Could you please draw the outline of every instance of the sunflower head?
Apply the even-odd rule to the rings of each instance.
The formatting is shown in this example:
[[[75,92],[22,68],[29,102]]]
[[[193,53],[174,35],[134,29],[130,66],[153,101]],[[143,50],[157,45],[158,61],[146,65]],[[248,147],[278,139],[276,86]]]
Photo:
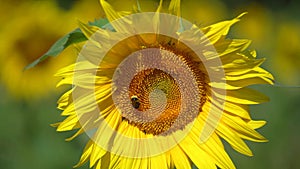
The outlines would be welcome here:
[[[150,168],[191,168],[192,163],[200,168],[235,168],[226,152],[220,139],[224,139],[238,152],[248,155],[253,154],[242,139],[262,142],[267,140],[254,130],[262,126],[266,122],[252,120],[248,111],[248,105],[261,103],[268,100],[266,96],[246,87],[255,84],[272,84],[273,76],[259,67],[265,59],[256,59],[256,53],[247,49],[251,41],[242,39],[225,39],[231,26],[240,20],[243,14],[231,20],[221,22],[204,28],[200,28],[184,19],[180,18],[180,0],[171,0],[168,10],[170,14],[162,13],[162,0],[156,11],[151,13],[141,12],[134,13],[115,11],[111,5],[103,0],[99,0],[110,23],[99,27],[80,23],[79,27],[87,40],[78,55],[78,59],[76,63],[60,70],[56,75],[64,78],[59,84],[72,84],[73,88],[62,96],[58,102],[58,107],[63,110],[62,115],[68,117],[63,121],[54,125],[58,131],[79,130],[70,140],[85,132],[91,137],[77,166],[81,165],[90,159],[90,167],[103,168],[129,168],[133,167]]]

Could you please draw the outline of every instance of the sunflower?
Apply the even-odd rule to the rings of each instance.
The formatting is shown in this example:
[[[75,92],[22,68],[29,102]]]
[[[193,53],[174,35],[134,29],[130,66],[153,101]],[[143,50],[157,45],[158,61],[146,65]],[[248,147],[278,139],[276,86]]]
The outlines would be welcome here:
[[[89,166],[96,168],[191,168],[193,164],[199,168],[236,168],[225,150],[221,139],[226,140],[236,151],[249,156],[253,156],[251,151],[243,140],[262,142],[268,141],[254,129],[264,126],[265,121],[252,120],[249,113],[249,105],[262,103],[269,100],[266,96],[248,87],[254,84],[273,84],[273,78],[271,74],[259,66],[266,60],[256,58],[256,51],[246,50],[251,41],[244,39],[226,39],[227,35],[231,26],[240,20],[243,14],[231,20],[220,22],[203,28],[199,28],[180,17],[180,0],[174,0],[170,1],[168,13],[163,13],[162,0],[158,6],[156,12],[141,12],[139,8],[133,12],[117,11],[105,0],[100,1],[109,23],[101,28],[79,23],[80,29],[88,39],[79,53],[77,62],[58,71],[56,75],[63,78],[57,86],[69,84],[73,85],[72,89],[61,96],[58,102],[58,108],[63,110],[61,116],[67,116],[64,121],[54,124],[58,131],[64,131],[77,130],[75,134],[66,140],[70,141],[85,132],[90,138],[76,167],[90,161]]]
[[[53,1],[36,2],[23,2],[18,5],[13,7],[14,10],[9,12],[5,15],[7,18],[4,25],[1,26],[0,35],[3,40],[0,46],[0,60],[1,64],[0,73],[0,81],[9,92],[17,98],[27,99],[30,100],[44,96],[50,92],[54,92],[53,88],[59,79],[54,79],[53,74],[59,69],[75,61],[75,58],[71,59],[66,57],[61,59],[59,63],[53,59],[46,60],[35,68],[24,71],[24,67],[26,66],[47,51],[51,44],[53,43],[61,36],[72,29],[74,22],[69,19],[70,17],[66,12],[59,9]],[[63,53],[73,53],[70,48]],[[65,20],[59,20],[56,18],[62,18]],[[49,23],[53,23],[53,25],[49,27]]]

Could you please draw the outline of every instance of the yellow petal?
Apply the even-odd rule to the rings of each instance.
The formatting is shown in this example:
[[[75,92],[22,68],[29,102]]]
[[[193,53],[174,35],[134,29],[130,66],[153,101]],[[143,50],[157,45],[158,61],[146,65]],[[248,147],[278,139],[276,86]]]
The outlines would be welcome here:
[[[65,139],[65,141],[71,141],[78,136],[83,133],[85,133],[85,130],[82,128],[80,128],[75,134],[70,137]]]
[[[81,73],[77,72],[79,73],[75,73],[75,79],[74,76],[70,76],[66,77],[60,81],[57,85],[57,87],[63,85],[67,84],[68,85],[73,85],[87,89],[93,89],[96,87],[94,86],[99,86],[106,85],[111,83],[111,79],[107,78],[109,77],[101,76],[97,76],[93,73]]]
[[[244,78],[260,77],[264,77],[268,78],[272,80],[274,80],[274,77],[267,71],[260,67],[254,67],[253,69],[249,69],[242,71],[238,71],[226,72],[226,80],[238,80]]]
[[[74,64],[67,66],[57,71],[55,75],[53,75],[57,77],[72,76],[74,72],[75,64]]]
[[[66,116],[75,115],[76,114],[74,104],[74,102],[71,102],[70,105],[67,106],[61,114],[61,116]]]
[[[71,95],[73,91],[73,89],[72,89],[68,91],[61,96],[57,102],[58,104],[58,109],[62,110],[66,109],[66,107],[70,104],[71,100],[72,100]]]
[[[68,76],[64,78],[57,83],[56,87],[59,87],[63,85],[68,85],[73,84],[73,76]]]
[[[210,157],[214,159],[216,164],[221,168],[236,168],[227,154],[220,139],[214,131],[213,133],[211,133],[209,138],[203,143],[199,144],[199,145]],[[191,137],[194,141],[199,140],[199,134],[201,131],[201,126],[203,126],[203,123],[207,123],[206,119],[197,118],[195,121],[194,126],[191,131],[192,134]]]
[[[199,168],[216,168],[216,165],[221,168],[228,169],[234,169],[235,167],[222,145],[218,144],[220,143],[218,136],[217,137],[216,133],[212,133],[208,140],[206,142],[199,144],[199,133],[200,131],[198,127],[198,129],[193,127],[190,134],[184,139],[188,142],[183,141],[180,145],[183,149],[188,155],[196,166]],[[193,156],[196,156],[196,159],[193,159]],[[188,144],[190,145],[184,145],[184,143]],[[191,148],[192,149],[187,149],[187,148]]]
[[[98,162],[96,168],[103,169],[108,169],[110,165],[111,160],[110,159],[110,153],[106,153],[102,158],[101,161]]]
[[[191,167],[190,161],[189,160],[187,156],[186,155],[179,146],[175,146],[171,151],[171,156],[174,162],[176,168],[179,169],[190,169]]]
[[[157,13],[161,12],[162,8],[162,6],[163,0],[160,0],[158,8],[157,7],[156,13]]]
[[[227,83],[231,84],[231,83],[235,84],[242,83],[248,80],[248,79],[251,80],[252,78],[255,82],[259,82],[255,79],[259,78],[257,79],[262,79],[262,81],[266,81],[258,84],[265,84],[265,82],[269,84],[274,84],[274,81],[272,79],[268,78],[269,76],[268,74],[264,74],[253,71],[250,71],[250,72],[243,74],[235,76],[228,75],[227,74],[225,78],[226,78]],[[249,82],[251,81],[247,81]]]
[[[229,72],[235,71],[233,72],[241,71],[250,70],[261,65],[265,60],[264,57],[263,59],[251,60],[237,59],[230,63],[225,64],[222,66],[226,73]]]
[[[222,89],[230,90],[234,90],[242,88],[242,86],[234,86],[227,83],[219,82],[211,82],[207,83],[213,88]]]
[[[173,14],[179,17],[181,16],[180,11],[180,2],[181,4],[180,0],[171,0],[170,4],[169,5],[169,13],[172,14]]]
[[[72,115],[68,117],[58,126],[57,131],[67,131],[75,129],[80,127],[78,120],[78,116],[75,114],[76,115]]]
[[[222,137],[224,139],[230,144],[232,148],[241,153],[246,155],[251,156],[253,155],[252,152],[242,139],[229,128],[225,125],[222,123],[221,122],[218,126],[216,131],[218,135]]]
[[[216,169],[214,160],[205,152],[201,149],[200,148],[197,144],[198,144],[198,142],[196,143],[193,142],[190,137],[186,137],[180,144],[180,146],[189,157],[195,165],[199,168]]]
[[[249,78],[242,78],[234,80],[231,78],[226,81],[226,83],[210,82],[209,83],[209,84],[211,87],[219,89],[234,90],[246,87],[251,85],[260,84],[269,84],[273,85],[274,83],[275,82],[267,78],[263,77],[251,77]]]
[[[253,51],[250,51],[250,55],[251,54],[253,58],[256,58],[257,54],[255,50],[251,50]]]
[[[275,83],[271,80],[267,78],[255,77],[251,78],[247,78],[233,81],[227,81],[226,83],[231,86],[245,87],[250,85],[259,84],[271,84],[271,85]]]
[[[96,164],[97,161],[98,163],[98,159],[99,160],[107,153],[106,150],[104,150],[99,146],[95,143],[91,152],[90,159],[90,168]]]
[[[227,91],[226,100],[234,103],[243,104],[258,104],[263,103],[269,101],[269,98],[263,94],[255,90],[247,88],[240,88],[242,89],[235,90],[231,90]],[[213,92],[217,97],[222,99],[225,96],[223,96],[217,92]]]
[[[101,6],[102,6],[107,18],[112,25],[116,31],[120,32],[124,32],[126,29],[126,24],[125,26],[123,22],[113,22],[113,21],[123,17],[131,13],[132,12],[127,12],[123,11],[119,12],[115,11],[111,5],[107,2],[104,0],[100,0],[100,2]],[[122,21],[124,21],[123,19]]]
[[[55,127],[55,128],[59,126],[61,122],[57,122],[57,123],[50,124],[51,127]]]
[[[222,106],[219,102],[216,101],[212,103],[214,104],[214,105],[220,109],[226,111],[224,112],[229,113],[240,117],[244,119],[249,120],[251,119],[249,113],[248,114],[249,110],[248,105],[241,104],[237,104],[229,102],[225,102]],[[209,97],[209,101],[210,100],[213,98]]]
[[[167,164],[167,161],[166,154],[160,154],[162,155],[153,156],[155,157],[150,157],[150,164],[151,168],[156,169],[156,168],[159,169],[157,168],[162,169],[169,169],[169,164]]]
[[[141,160],[140,158],[128,158],[124,157],[121,162],[122,164],[121,163],[121,168],[123,168],[126,169],[124,168],[138,169],[140,168]]]
[[[226,56],[226,55],[238,52],[244,51],[251,43],[251,41],[247,39],[232,39],[228,40],[224,38],[220,38],[222,39],[215,44],[214,45],[219,55],[219,57],[223,57],[223,59],[225,59],[231,56]]]
[[[88,161],[92,151],[94,143],[92,142],[94,141],[89,141],[86,145],[83,151],[83,153],[80,158],[79,162],[73,167],[75,168],[79,167],[81,166]]]
[[[225,125],[229,126],[232,130],[232,131],[236,132],[237,135],[242,138],[245,139],[252,141],[259,142],[266,142],[267,140],[263,136],[253,129],[253,128],[240,118],[236,116],[232,116],[227,114],[223,114],[222,119],[221,121],[224,122]]]
[[[86,38],[90,38],[96,31],[100,29],[101,28],[99,28],[95,26],[90,26],[79,21],[78,20],[79,27],[83,33],[86,37]]]
[[[266,121],[261,121],[263,120],[257,121],[252,120],[248,122],[248,126],[249,125],[252,127],[250,128],[256,129],[260,128],[266,124]]]
[[[220,22],[209,26],[202,29],[202,30],[208,39],[210,44],[214,44],[222,37],[227,35],[231,26],[240,20],[241,17],[247,13],[242,13],[242,14],[232,20]]]

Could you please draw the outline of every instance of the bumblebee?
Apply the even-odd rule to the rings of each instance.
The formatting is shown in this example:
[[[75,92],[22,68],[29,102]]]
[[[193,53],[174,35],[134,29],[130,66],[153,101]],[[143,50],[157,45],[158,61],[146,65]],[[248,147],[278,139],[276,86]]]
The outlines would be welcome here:
[[[131,97],[131,103],[134,108],[137,109],[140,107],[140,103],[138,97],[134,95]]]

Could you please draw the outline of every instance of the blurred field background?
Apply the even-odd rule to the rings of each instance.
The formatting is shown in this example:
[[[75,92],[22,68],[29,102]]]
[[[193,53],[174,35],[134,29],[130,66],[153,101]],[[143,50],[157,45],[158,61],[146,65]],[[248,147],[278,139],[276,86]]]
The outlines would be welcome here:
[[[56,109],[56,101],[59,97],[68,87],[56,89],[55,85],[58,79],[53,76],[56,70],[73,62],[76,58],[57,57],[46,60],[36,67],[26,71],[22,71],[25,66],[40,56],[60,37],[77,27],[77,19],[86,22],[104,16],[98,0],[21,0],[9,1],[0,1],[0,108],[1,121],[0,126],[0,169],[62,169],[71,168],[79,159],[87,137],[81,136],[70,143],[63,141],[73,133],[58,133],[49,125],[61,120],[60,111]],[[300,110],[299,106],[300,100],[300,88],[294,86],[300,86],[300,2],[295,0],[263,1],[244,0],[240,1],[228,0],[224,1],[218,0],[182,0],[182,13],[183,17],[196,24],[205,26],[220,21],[238,16],[241,12],[248,11],[247,15],[243,17],[242,21],[235,25],[230,33],[230,37],[253,39],[250,49],[256,49],[259,57],[268,58],[263,66],[275,76],[277,85],[272,87],[262,85],[254,87],[270,96],[271,101],[261,105],[251,107],[251,113],[254,119],[263,119],[268,121],[267,125],[259,131],[269,139],[268,143],[249,143],[255,157],[247,157],[235,152],[226,144],[227,149],[238,169],[300,169]],[[133,0],[124,1],[116,0],[107,0],[119,10],[132,9]],[[143,0],[142,9],[149,11],[154,10],[159,0]],[[65,52],[75,52],[70,49]],[[87,164],[81,168],[88,168]]]

